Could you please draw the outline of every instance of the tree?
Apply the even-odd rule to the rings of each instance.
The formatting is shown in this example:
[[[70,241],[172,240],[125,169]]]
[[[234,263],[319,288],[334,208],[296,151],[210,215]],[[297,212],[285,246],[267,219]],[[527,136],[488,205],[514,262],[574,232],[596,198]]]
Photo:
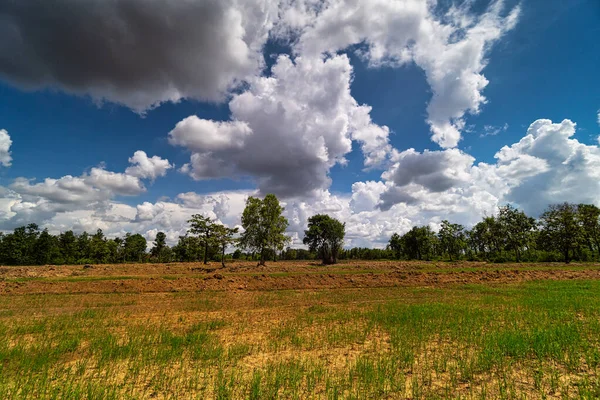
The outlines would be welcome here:
[[[151,256],[157,258],[159,262],[163,262],[165,256],[166,250],[168,247],[166,243],[166,234],[163,232],[158,232],[155,238],[154,245],[150,252]]]
[[[565,263],[569,263],[582,241],[582,230],[577,221],[577,209],[575,205],[566,202],[561,204],[550,205],[541,216],[539,221],[540,227],[539,241],[541,247],[549,251],[558,250],[563,256]]]
[[[409,259],[429,259],[433,254],[437,241],[436,235],[429,226],[423,226],[421,227],[414,227],[401,238],[403,247],[406,254]]]
[[[79,257],[78,262],[90,262],[90,254],[91,250],[90,245],[90,239],[88,233],[84,231],[84,232],[79,235],[77,239],[78,255]]]
[[[218,246],[221,251],[221,263],[224,268],[225,266],[224,260],[225,256],[225,251],[228,246],[236,242],[234,235],[238,232],[238,228],[230,228],[223,225],[216,224],[213,228],[213,240],[214,244]]]
[[[309,246],[310,251],[317,251],[324,264],[334,264],[337,262],[338,254],[342,247],[345,234],[345,225],[336,219],[324,214],[318,214],[308,218],[308,230],[304,231],[305,236],[303,240],[304,244]]]
[[[34,263],[40,265],[53,264],[60,257],[60,253],[58,245],[58,241],[56,237],[50,234],[46,228],[40,234],[37,239],[34,248],[34,260],[33,258]]]
[[[197,235],[198,239],[203,246],[204,250],[203,263],[208,265],[208,252],[214,232],[215,226],[213,220],[200,214],[194,214],[188,222],[191,226],[189,230],[190,233]]]
[[[242,248],[251,250],[259,253],[260,257],[259,265],[265,265],[266,249],[273,249],[275,258],[276,250],[282,250],[289,239],[284,233],[288,225],[287,219],[281,215],[284,209],[280,205],[276,196],[272,194],[267,194],[263,200],[251,196],[247,199],[245,208],[243,212],[241,220],[244,231],[241,236],[239,242]]]
[[[177,244],[173,248],[173,252],[176,260],[182,262],[197,261],[200,257],[202,250],[199,243],[198,238],[191,236],[186,235],[184,236],[180,236]]]
[[[507,204],[506,206],[500,207],[497,220],[500,225],[501,233],[504,243],[505,249],[509,251],[512,250],[515,252],[515,260],[519,263],[522,250],[529,245],[532,232],[536,229],[536,223],[535,219],[528,217],[525,213],[514,208]]]
[[[403,249],[402,248],[402,242],[401,237],[398,233],[394,233],[391,237],[388,243],[387,248],[392,251],[393,251],[396,259],[400,259],[401,258]]]
[[[474,226],[469,233],[468,238],[470,246],[478,253],[483,255],[486,259],[493,253],[501,253],[503,247],[501,243],[502,239],[502,235],[500,225],[494,216],[485,217],[485,218]]]
[[[77,263],[78,257],[78,253],[77,238],[73,232],[70,230],[60,234],[58,239],[59,243],[59,250],[62,256],[64,263],[71,264]]]
[[[147,241],[142,235],[138,234],[133,234],[127,233],[125,237],[124,245],[124,249],[126,260],[129,261],[142,262],[145,254],[146,254]]]
[[[450,258],[451,261],[459,258],[461,251],[465,248],[466,244],[463,225],[458,224],[453,224],[446,220],[442,220],[441,227],[438,236],[441,248]]]
[[[124,261],[124,239],[117,237],[109,240],[108,239],[106,245],[108,253],[108,258],[111,263],[119,263]]]
[[[108,246],[102,230],[98,229],[96,233],[92,237],[90,241],[90,255],[93,261],[97,263],[103,263],[107,262],[110,254]]]
[[[582,204],[577,205],[577,220],[582,229],[583,239],[589,250],[594,255],[594,249],[597,253],[597,257],[600,257],[600,208],[594,205]]]

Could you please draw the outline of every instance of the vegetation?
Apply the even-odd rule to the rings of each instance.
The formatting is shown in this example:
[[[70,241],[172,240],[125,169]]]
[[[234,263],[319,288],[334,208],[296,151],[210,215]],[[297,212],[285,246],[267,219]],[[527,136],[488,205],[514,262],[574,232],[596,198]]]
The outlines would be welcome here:
[[[387,249],[396,259],[449,259],[486,260],[498,262],[509,261],[563,261],[567,263],[573,260],[584,261],[600,260],[600,209],[593,205],[576,205],[565,203],[556,205],[550,205],[537,221],[509,205],[500,207],[497,216],[486,217],[469,231],[462,225],[442,221],[440,230],[436,235],[428,226],[414,227],[404,235],[392,234]]]
[[[308,218],[308,230],[305,230],[305,236],[302,242],[309,247],[309,250],[317,253],[323,262],[323,264],[336,264],[338,255],[343,246],[343,241],[345,233],[345,225],[336,219],[324,214],[318,214]]]
[[[473,399],[568,398],[592,399],[600,397],[600,280],[539,281],[499,285],[465,284],[440,287],[418,287],[324,288],[319,290],[203,291],[149,293],[104,291],[77,293],[76,287],[87,282],[62,280],[60,285],[69,285],[71,294],[46,293],[25,295],[5,293],[0,297],[0,399],[51,398],[88,399],[196,398],[225,399],[324,398],[337,399],[396,398],[429,399],[452,398]],[[454,264],[430,264],[437,271],[456,271]],[[153,283],[166,267],[142,278]],[[401,264],[409,271],[417,271],[422,262]],[[342,272],[342,264],[322,268]],[[348,268],[356,277],[369,272]],[[54,278],[42,278],[30,284],[41,284]],[[106,287],[112,288],[117,281],[105,281]],[[294,270],[291,262],[280,271]],[[236,279],[235,273],[226,273],[228,279]],[[111,278],[102,275],[88,277]]]
[[[53,235],[33,224],[17,228],[12,233],[0,234],[0,264],[8,265],[80,264],[133,262],[220,261],[223,265],[226,259],[253,260],[264,266],[266,259],[303,260],[321,259],[324,264],[331,264],[344,259],[462,260],[484,260],[496,262],[513,261],[600,261],[600,208],[587,204],[574,205],[569,203],[550,205],[538,220],[509,205],[500,207],[496,216],[487,216],[470,229],[444,219],[437,234],[430,226],[415,226],[404,234],[393,233],[386,249],[360,248],[343,249],[345,224],[325,214],[315,215],[309,218],[304,243],[309,249],[285,248],[291,239],[284,234],[289,222],[282,214],[284,210],[275,195],[269,194],[263,199],[249,197],[241,219],[243,232],[238,238],[236,229],[226,227],[201,214],[192,215],[188,234],[180,237],[177,244],[171,248],[167,245],[165,232],[158,232],[150,252],[146,252],[147,242],[143,235],[127,233],[124,238],[106,238],[101,229],[92,235],[85,232],[78,235],[71,231]],[[231,254],[226,254],[227,248],[240,247]]]
[[[203,249],[203,259],[204,265],[208,263],[208,253],[209,248],[212,243],[215,226],[214,222],[209,218],[199,214],[195,214],[188,222],[190,226],[189,232],[196,235],[200,244],[202,245]]]
[[[268,249],[272,251],[274,261],[278,250],[281,251],[290,239],[284,234],[289,222],[282,214],[284,209],[279,203],[279,201],[274,194],[267,194],[263,200],[251,196],[247,199],[245,208],[241,218],[241,223],[244,230],[240,238],[239,243],[242,248],[259,253],[259,264],[264,266]]]

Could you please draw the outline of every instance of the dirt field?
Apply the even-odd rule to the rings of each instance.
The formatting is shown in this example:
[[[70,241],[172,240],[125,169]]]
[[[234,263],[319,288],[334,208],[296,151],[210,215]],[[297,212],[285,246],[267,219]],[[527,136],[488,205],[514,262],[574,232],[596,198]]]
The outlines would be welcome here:
[[[306,262],[276,262],[263,267],[243,261],[220,269],[220,264],[170,264],[16,267],[0,267],[0,398],[216,398],[220,399],[317,398],[380,398],[397,399],[438,398],[600,398],[600,264],[513,264],[351,261],[328,267]]]
[[[132,293],[216,290],[214,291],[355,288],[409,286],[438,287],[455,284],[480,283],[504,283],[543,280],[600,279],[600,264],[493,264],[478,262],[461,262],[457,263],[437,262],[351,261],[332,266],[323,266],[317,263],[284,261],[271,263],[263,267],[257,267],[255,262],[239,262],[230,264],[223,269],[219,263],[205,265],[198,263],[94,265],[89,268],[71,266],[0,267],[0,294],[67,293]]]

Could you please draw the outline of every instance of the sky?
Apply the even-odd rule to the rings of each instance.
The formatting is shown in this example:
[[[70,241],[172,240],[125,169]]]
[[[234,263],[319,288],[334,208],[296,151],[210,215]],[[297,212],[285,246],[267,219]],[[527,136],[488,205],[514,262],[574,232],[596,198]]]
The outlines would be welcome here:
[[[172,245],[186,232],[189,217],[198,212],[230,226],[239,225],[246,197],[275,193],[285,206],[289,236],[300,246],[308,216],[325,212],[346,223],[346,246],[384,247],[393,232],[404,233],[414,225],[429,225],[435,230],[444,219],[470,226],[509,203],[537,217],[549,203],[567,202],[600,204],[600,2],[594,0],[185,0],[174,2],[167,0],[65,0],[0,1],[0,232],[33,222],[53,233],[69,230],[94,232],[101,228],[108,237],[140,232],[150,241],[162,230]]]

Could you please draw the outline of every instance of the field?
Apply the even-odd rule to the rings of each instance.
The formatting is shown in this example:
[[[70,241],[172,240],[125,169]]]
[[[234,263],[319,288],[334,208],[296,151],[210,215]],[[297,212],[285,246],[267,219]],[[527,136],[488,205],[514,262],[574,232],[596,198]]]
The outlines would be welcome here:
[[[166,264],[22,267],[0,267],[0,398],[103,398],[294,399],[319,398],[425,399],[440,398],[484,399],[559,398],[600,399],[600,264],[512,264],[354,261],[326,267],[307,262],[276,262],[262,268],[247,262],[234,263],[222,270],[218,264]]]

